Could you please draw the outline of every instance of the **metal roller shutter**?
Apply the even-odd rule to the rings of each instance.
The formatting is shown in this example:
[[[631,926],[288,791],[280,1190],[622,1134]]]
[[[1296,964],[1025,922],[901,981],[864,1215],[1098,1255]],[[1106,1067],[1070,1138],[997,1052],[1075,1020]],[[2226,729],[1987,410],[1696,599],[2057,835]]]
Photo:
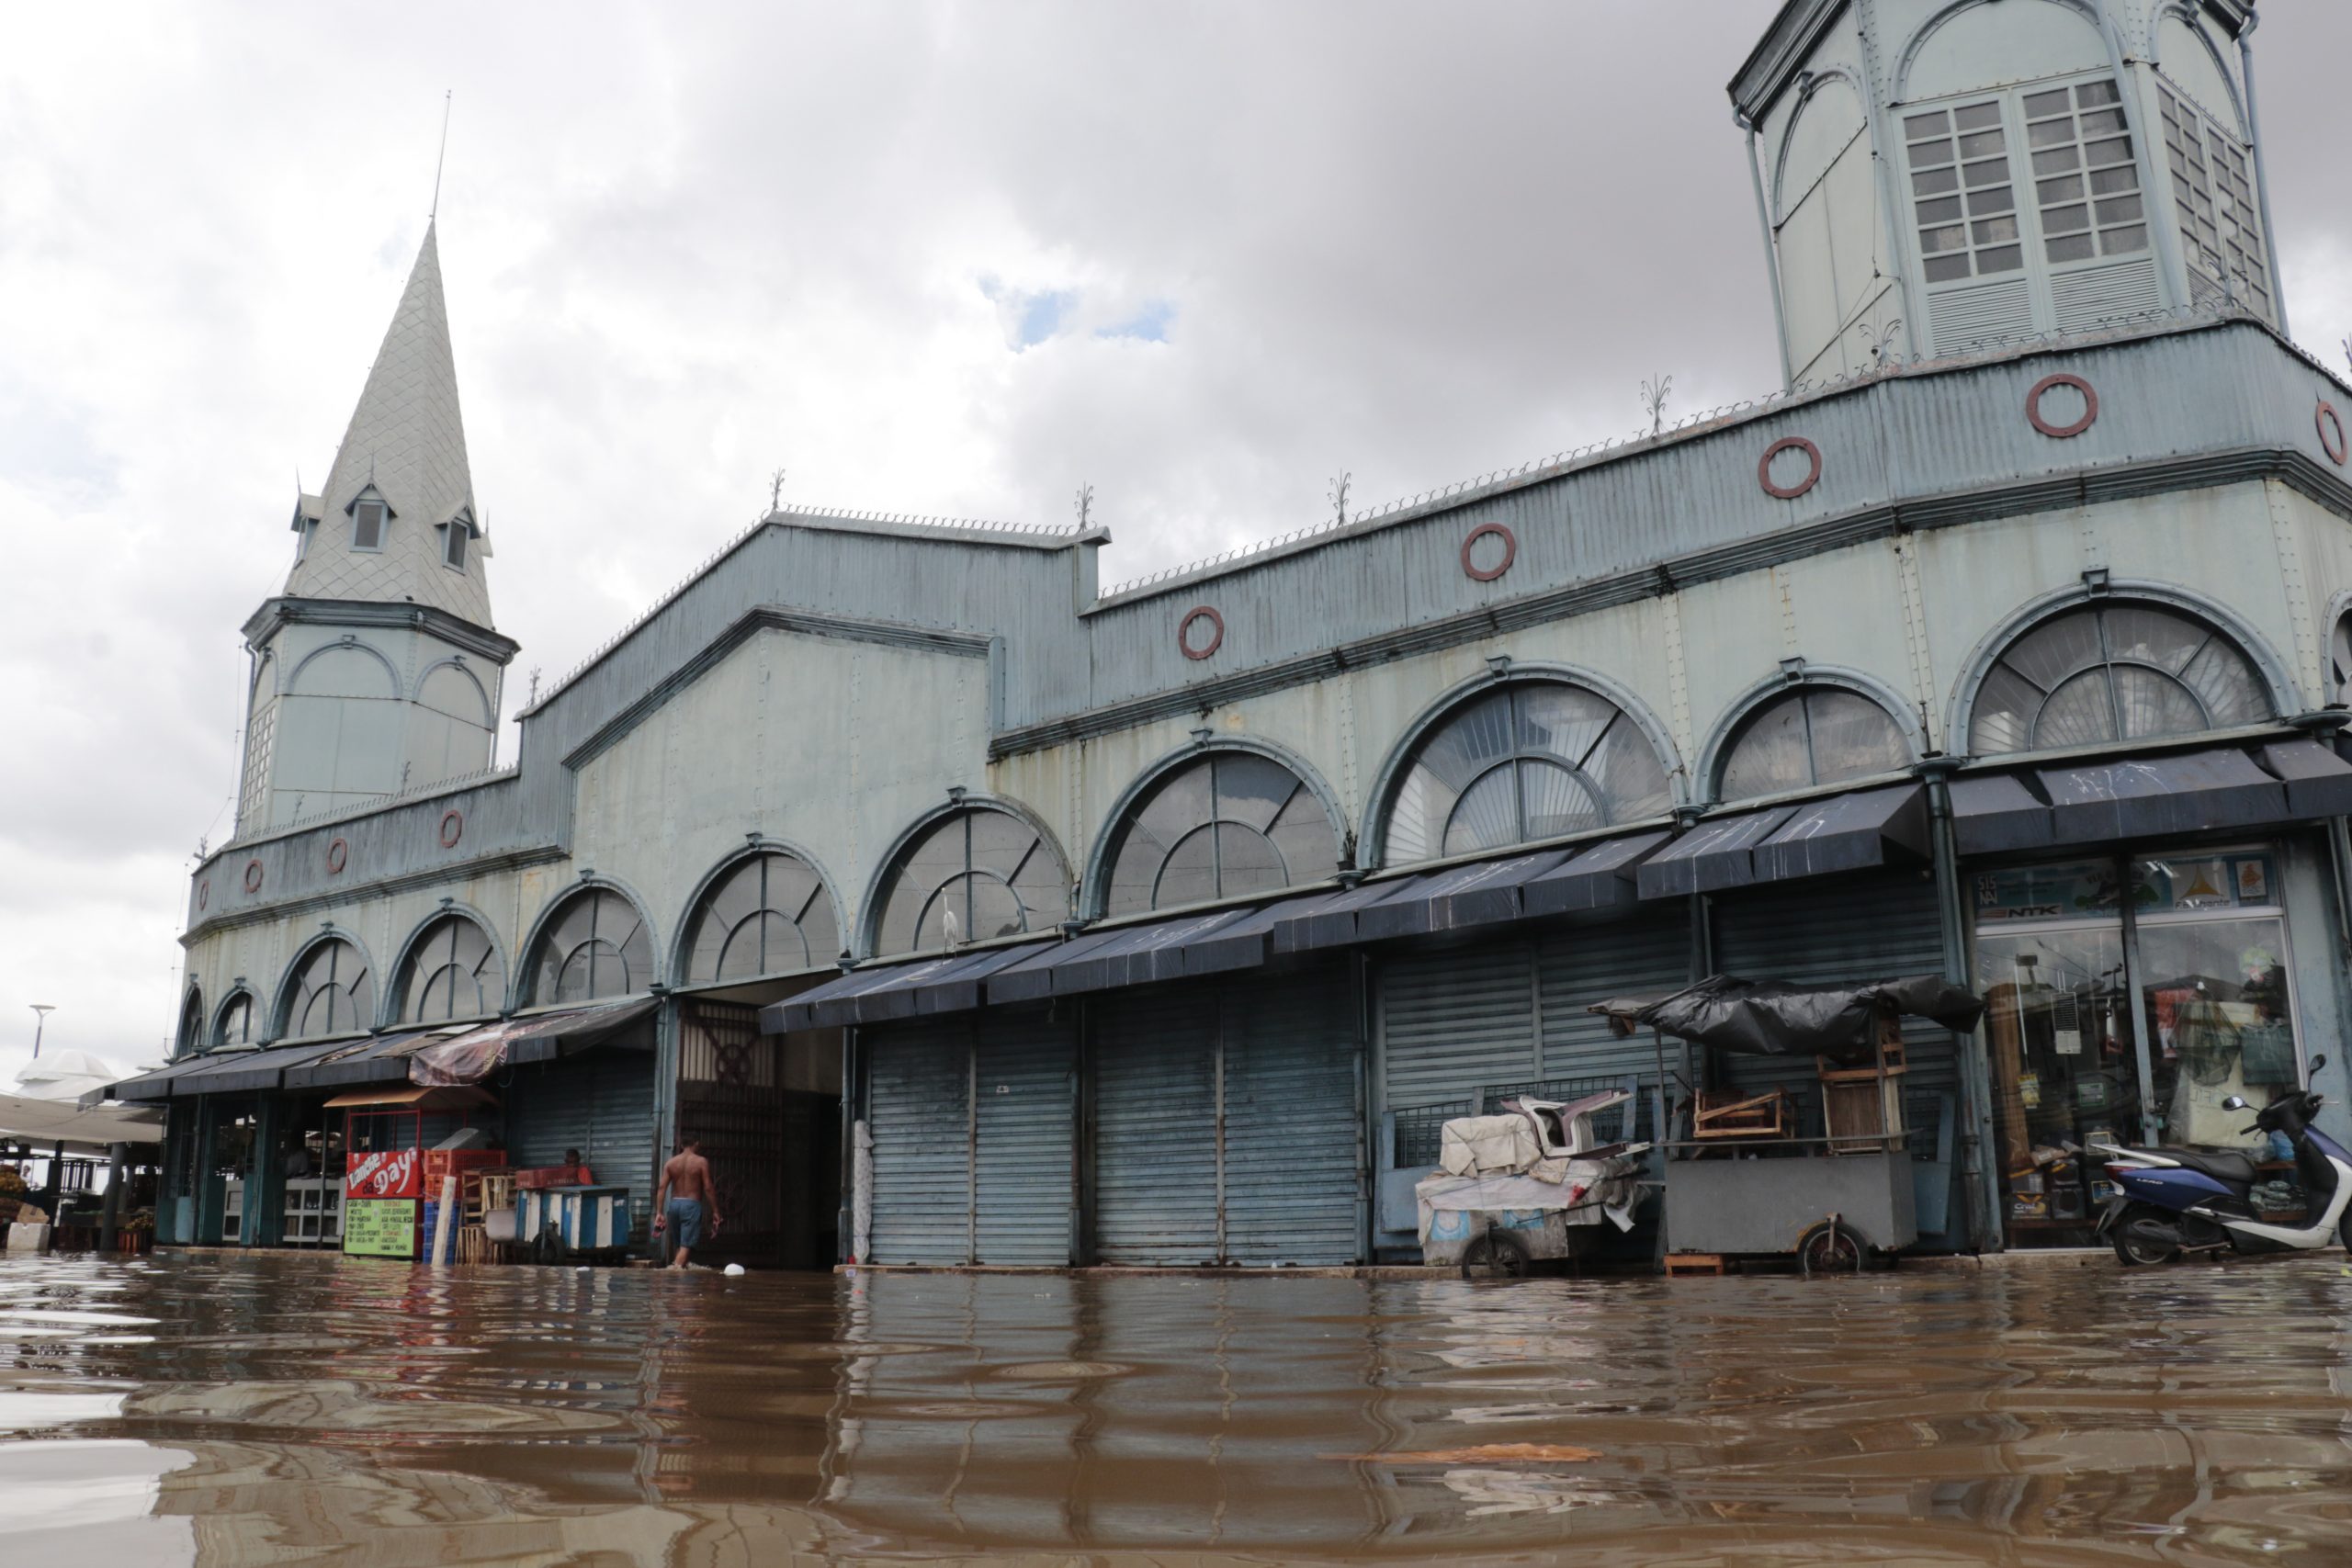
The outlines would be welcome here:
[[[1245,1264],[1338,1264],[1356,1261],[1361,1252],[1361,1147],[1355,1010],[1343,969],[1232,987],[1224,997],[1225,1253],[1229,1259]]]
[[[1482,1084],[1523,1081],[1541,1076],[1530,952],[1525,942],[1511,940],[1385,959],[1380,967],[1379,987],[1385,1108],[1397,1110],[1467,1100]]]
[[[651,1201],[658,1176],[654,1119],[654,1061],[651,1052],[605,1050],[515,1068],[504,1087],[509,1161],[521,1168],[556,1166],[569,1150],[577,1149],[599,1182],[629,1189],[633,1237],[640,1241],[650,1234]],[[428,1147],[455,1126],[425,1126],[424,1136]]]
[[[1917,872],[1901,872],[1717,897],[1712,915],[1713,960],[1718,971],[1748,979],[1783,979],[1803,984],[1871,980],[1943,971],[1942,937],[1932,881]],[[1905,1025],[1909,1064],[1905,1092],[1950,1091],[1957,1081],[1952,1034],[1916,1018]],[[1728,1061],[1733,1081],[1767,1084],[1813,1076],[1814,1064],[1737,1058]]]
[[[868,1262],[954,1264],[970,1262],[973,1193],[970,1121],[971,1023],[960,1019],[950,1022],[867,1030],[864,1041],[868,1058],[867,1118],[873,1143],[873,1213]]]
[[[1095,1127],[1096,1251],[1102,1262],[1132,1264],[1199,1264],[1216,1261],[1218,1249],[1218,1126],[1215,997],[1196,995],[1123,998],[1102,1008],[1097,1033]]]
[[[983,1264],[1065,1265],[1071,1261],[1077,1036],[1073,1028],[1037,1015],[991,1016],[982,1018],[975,1048],[976,1259]]]
[[[1679,989],[1690,982],[1690,945],[1687,910],[1646,910],[1609,923],[1554,929],[1544,935],[1537,947],[1545,1080],[1560,1099],[1631,1078],[1645,1088],[1658,1082],[1658,1050],[1646,1030],[1621,1038],[1612,1035],[1606,1020],[1587,1010],[1595,1002],[1615,996],[1664,993]],[[1635,1135],[1649,1137],[1655,1109],[1645,1095],[1635,1120]],[[1669,1073],[1679,1067],[1679,1046],[1669,1043],[1666,1055]],[[1610,1122],[1605,1131],[1623,1134],[1623,1123]]]

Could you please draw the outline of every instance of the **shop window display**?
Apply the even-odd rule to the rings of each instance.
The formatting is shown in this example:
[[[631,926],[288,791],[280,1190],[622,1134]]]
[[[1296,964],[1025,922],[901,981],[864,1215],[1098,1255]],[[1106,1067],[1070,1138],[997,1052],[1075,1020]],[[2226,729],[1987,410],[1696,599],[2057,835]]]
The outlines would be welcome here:
[[[1974,982],[1989,1005],[1985,1023],[1996,1136],[2013,1243],[2082,1244],[2109,1192],[2102,1169],[2068,1155],[2069,1144],[2157,1142],[2242,1150],[2266,1160],[2266,1140],[2245,1133],[2251,1114],[2222,1109],[2233,1094],[2257,1105],[2294,1089],[2300,1071],[2285,927],[2273,854],[2251,850],[1985,871],[1975,875]],[[2270,1199],[2281,1208],[2297,1202],[2282,1168]]]

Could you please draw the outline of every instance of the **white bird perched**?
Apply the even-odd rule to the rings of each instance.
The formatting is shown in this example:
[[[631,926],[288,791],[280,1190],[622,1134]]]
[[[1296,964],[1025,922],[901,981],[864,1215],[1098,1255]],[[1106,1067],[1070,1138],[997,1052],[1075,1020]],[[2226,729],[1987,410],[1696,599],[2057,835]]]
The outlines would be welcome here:
[[[942,923],[945,945],[951,948],[958,944],[960,938],[960,923],[955,911],[950,908],[942,910]]]

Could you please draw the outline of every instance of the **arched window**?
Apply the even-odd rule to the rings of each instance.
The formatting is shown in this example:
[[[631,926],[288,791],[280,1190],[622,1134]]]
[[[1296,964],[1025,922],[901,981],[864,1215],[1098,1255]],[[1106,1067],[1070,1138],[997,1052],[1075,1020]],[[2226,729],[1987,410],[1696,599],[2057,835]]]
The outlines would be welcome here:
[[[590,888],[572,896],[540,935],[530,968],[532,1003],[582,1002],[599,998],[629,995],[648,988],[654,977],[651,941],[639,913],[626,897],[606,888]]]
[[[2273,716],[2266,684],[2245,654],[2212,627],[2179,611],[2143,604],[2118,604],[2076,608],[2041,621],[2013,641],[1982,680],[1973,703],[1970,727],[1970,750],[1980,756],[2187,734],[2256,723]]]
[[[1911,762],[1910,748],[1898,723],[1874,701],[1857,693],[1830,685],[1799,687],[1763,704],[1743,719],[1719,769],[1717,798],[1730,802],[1895,771]]]
[[[2330,637],[2330,684],[2328,701],[2336,704],[2352,703],[2352,612],[2348,612],[2336,620]]]
[[[814,869],[796,856],[772,851],[746,857],[721,874],[706,895],[693,916],[685,981],[690,984],[746,979],[813,968],[833,963],[840,950],[840,934],[831,893]]]
[[[211,1043],[214,1048],[244,1046],[253,1043],[253,998],[250,993],[240,991],[231,997],[222,1008],[215,1024]]]
[[[1642,728],[1609,700],[1583,688],[1553,682],[1524,682],[1485,694],[1461,705],[1420,738],[1392,796],[1385,839],[1385,857],[1391,864],[1473,852],[1658,816],[1670,805],[1666,771]]]
[[[180,1018],[175,1043],[175,1054],[184,1055],[203,1050],[205,1046],[205,1009],[200,988],[192,987],[188,991]]]
[[[884,885],[876,951],[883,954],[933,950],[998,936],[1050,930],[1069,914],[1069,874],[1054,847],[1023,818],[998,808],[973,807],[956,809],[926,826],[900,853]]]
[[[302,956],[287,994],[280,1037],[307,1038],[366,1031],[372,1025],[376,1011],[375,985],[366,960],[354,944],[341,938],[333,938],[315,944]]]
[[[1338,869],[1339,844],[1321,801],[1291,769],[1254,752],[1216,752],[1168,772],[1148,788],[1123,823],[1111,858],[1104,912],[1118,915],[1243,895],[1321,880]]]
[[[504,1003],[506,978],[503,964],[486,931],[471,918],[453,913],[435,919],[415,941],[403,961],[397,983],[402,1022],[438,1022],[495,1015]]]

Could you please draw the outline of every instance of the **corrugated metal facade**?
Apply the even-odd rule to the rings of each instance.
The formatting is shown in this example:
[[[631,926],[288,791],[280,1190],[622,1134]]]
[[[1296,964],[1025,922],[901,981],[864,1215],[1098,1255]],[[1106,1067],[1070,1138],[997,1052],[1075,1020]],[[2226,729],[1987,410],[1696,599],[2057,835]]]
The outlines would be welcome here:
[[[1242,1264],[1327,1265],[1351,1262],[1361,1257],[1362,1117],[1356,1010],[1345,969],[1229,987],[1224,1000],[1223,1074],[1225,1255]]]
[[[1095,1254],[1102,1263],[1202,1264],[1217,1260],[1220,1236],[1218,1136],[1217,996],[1209,989],[1117,997],[1100,1007],[1095,1032]]]

